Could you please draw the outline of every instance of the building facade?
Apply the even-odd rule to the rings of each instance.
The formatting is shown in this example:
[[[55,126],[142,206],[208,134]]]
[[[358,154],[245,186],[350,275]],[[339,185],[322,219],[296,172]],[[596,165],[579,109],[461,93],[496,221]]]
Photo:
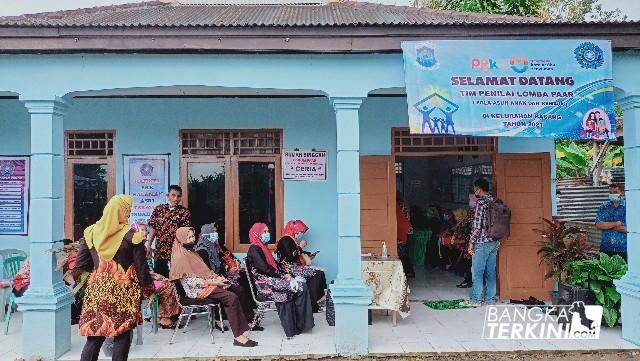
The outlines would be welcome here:
[[[629,215],[640,209],[640,71],[640,33],[636,24],[549,23],[538,19],[513,18],[507,23],[502,16],[464,14],[346,2],[309,5],[183,5],[178,2],[151,2],[147,3],[0,19],[0,155],[29,155],[32,161],[28,236],[0,236],[0,247],[27,250],[32,260],[31,287],[19,302],[23,317],[24,354],[54,358],[66,352],[70,345],[69,314],[71,299],[49,250],[61,238],[77,236],[82,213],[74,202],[76,180],[82,180],[83,172],[100,170],[106,196],[123,192],[123,154],[169,154],[171,183],[181,183],[187,190],[185,202],[196,202],[187,185],[199,176],[223,176],[224,182],[216,186],[224,195],[218,218],[225,222],[226,241],[238,254],[246,251],[244,236],[252,192],[239,191],[242,187],[269,192],[271,205],[263,216],[272,218],[276,232],[288,219],[301,219],[311,226],[309,236],[320,251],[317,262],[326,269],[336,307],[335,343],[340,354],[365,354],[368,346],[367,307],[372,296],[360,277],[361,250],[376,250],[383,241],[395,242],[395,203],[394,156],[412,152],[394,147],[397,136],[408,124],[400,41],[436,38],[469,39],[588,37],[613,40],[614,81],[618,101],[623,108]],[[541,170],[533,176],[540,178],[538,216],[550,217],[554,207],[554,139],[500,138],[483,151],[494,158],[498,193],[507,197],[522,191],[506,187],[508,164],[533,164]],[[629,273],[617,285],[623,296],[623,338],[640,344],[640,304],[640,228],[629,220]],[[550,287],[535,259],[524,257],[536,247],[529,233],[539,221],[519,219],[526,243],[505,244],[502,257],[524,258],[534,270],[524,285],[504,270],[501,280],[501,297],[546,293]],[[281,180],[281,155],[284,149],[328,150],[328,180],[317,182]],[[250,184],[251,179],[276,176],[267,186]],[[465,150],[450,146],[445,154],[464,154]],[[527,204],[513,207],[515,212],[527,212]],[[202,164],[208,165],[208,174],[198,170]],[[43,340],[36,345],[25,341]]]

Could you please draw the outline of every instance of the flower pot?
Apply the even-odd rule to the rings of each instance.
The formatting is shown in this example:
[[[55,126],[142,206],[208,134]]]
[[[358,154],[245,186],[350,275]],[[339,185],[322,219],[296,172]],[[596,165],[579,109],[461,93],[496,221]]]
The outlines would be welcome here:
[[[593,292],[588,289],[583,288],[572,284],[560,283],[558,286],[558,303],[556,304],[571,306],[573,302],[582,301],[586,305],[596,305],[595,296]]]

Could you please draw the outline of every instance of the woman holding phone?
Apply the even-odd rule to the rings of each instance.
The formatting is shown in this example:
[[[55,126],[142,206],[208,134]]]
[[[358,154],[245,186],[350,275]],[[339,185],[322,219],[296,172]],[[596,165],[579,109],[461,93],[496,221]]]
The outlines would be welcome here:
[[[315,313],[319,312],[319,307],[318,302],[322,300],[325,296],[326,284],[326,277],[323,271],[317,268],[311,266],[311,261],[317,253],[310,253],[302,250],[307,244],[307,240],[302,240],[302,236],[309,230],[308,226],[300,220],[294,220],[287,223],[282,233],[283,235],[277,243],[276,248],[279,266],[284,272],[305,278],[312,302],[312,311]]]

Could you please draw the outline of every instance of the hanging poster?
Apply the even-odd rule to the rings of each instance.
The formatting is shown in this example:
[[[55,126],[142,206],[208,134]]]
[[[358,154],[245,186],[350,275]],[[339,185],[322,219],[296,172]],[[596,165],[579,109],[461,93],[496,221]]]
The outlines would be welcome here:
[[[323,181],[327,179],[327,150],[296,150],[285,150],[283,153],[282,158],[283,180],[289,180]]]
[[[28,235],[29,186],[30,182],[29,178],[30,172],[29,161],[29,157],[23,156],[0,156],[0,234],[7,235]]]
[[[454,134],[479,136],[546,137],[602,140],[615,138],[614,95],[612,81],[612,57],[610,40],[454,40],[408,41],[402,43],[410,130],[414,134]]]
[[[166,196],[169,183],[169,154],[162,154],[160,155],[124,155],[124,192],[133,197],[133,204],[130,221],[131,224],[146,224],[156,206],[166,202]]]

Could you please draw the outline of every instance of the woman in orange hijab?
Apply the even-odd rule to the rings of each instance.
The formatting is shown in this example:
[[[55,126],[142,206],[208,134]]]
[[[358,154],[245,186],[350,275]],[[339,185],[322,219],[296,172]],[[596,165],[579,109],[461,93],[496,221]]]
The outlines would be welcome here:
[[[282,233],[283,235],[276,245],[279,267],[286,272],[295,276],[299,276],[304,278],[308,287],[312,303],[312,312],[315,313],[319,312],[320,308],[318,304],[325,296],[327,286],[325,273],[320,269],[308,266],[302,255],[310,255],[302,249],[308,241],[301,239],[304,234],[310,228],[300,220],[294,220],[287,223]]]
[[[176,232],[176,241],[173,245],[171,257],[171,265],[169,277],[171,281],[179,280],[185,291],[187,297],[197,299],[209,299],[220,302],[224,305],[225,311],[234,336],[234,346],[249,347],[257,347],[258,343],[246,337],[245,333],[251,330],[262,331],[262,327],[249,324],[248,317],[253,321],[253,313],[241,286],[232,286],[227,279],[210,270],[199,255],[192,250],[196,243],[195,230],[190,227],[180,227]]]
[[[141,306],[143,287],[148,293],[152,292],[152,281],[147,266],[145,249],[142,241],[146,235],[131,228],[128,223],[133,200],[130,195],[116,195],[110,199],[104,209],[101,219],[84,230],[84,241],[80,244],[75,266],[91,273],[87,286],[78,331],[80,336],[86,336],[87,340],[81,355],[80,361],[96,361],[101,347],[107,337],[114,337],[113,360],[127,360],[131,339],[131,330],[142,323]]]

